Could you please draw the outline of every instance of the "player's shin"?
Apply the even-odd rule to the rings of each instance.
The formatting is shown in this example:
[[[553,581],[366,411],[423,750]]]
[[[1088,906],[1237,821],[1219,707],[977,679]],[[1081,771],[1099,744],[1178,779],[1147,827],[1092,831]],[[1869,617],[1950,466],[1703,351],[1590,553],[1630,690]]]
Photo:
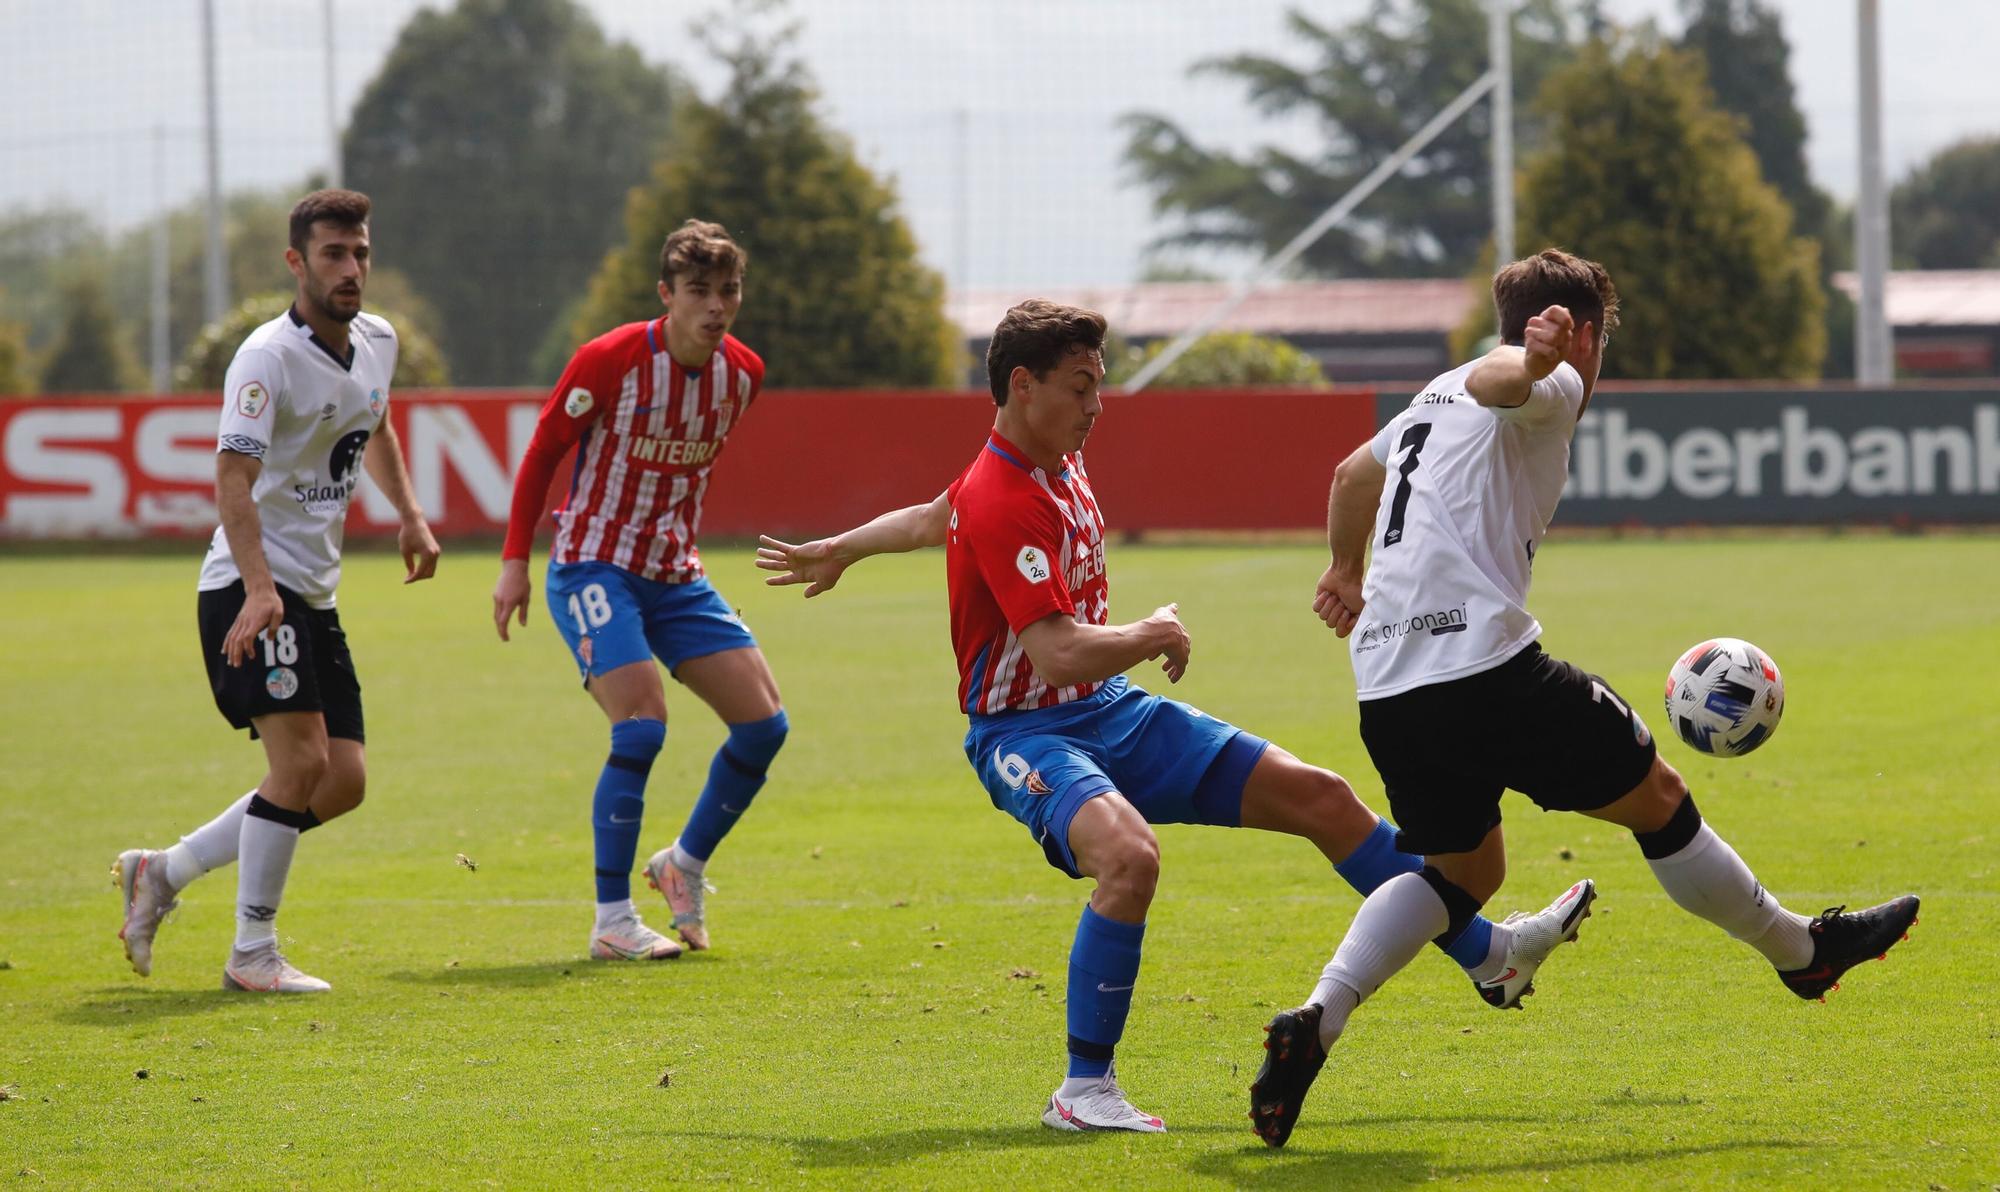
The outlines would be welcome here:
[[[1447,931],[1455,921],[1466,922],[1478,909],[1471,898],[1428,868],[1419,874],[1402,874],[1378,887],[1364,902],[1307,1003],[1323,1007],[1319,1028],[1322,1046],[1330,1047],[1343,1031],[1349,1014],[1368,996],[1415,958],[1426,942]],[[1447,892],[1457,895],[1448,902]]]
[[[1068,1079],[1058,1096],[1074,1095],[1069,1083],[1092,1083],[1109,1071],[1128,1016],[1140,963],[1145,923],[1123,923],[1107,918],[1086,904],[1081,916],[1069,960],[1067,999],[1068,1052]]]
[[[1397,828],[1387,820],[1378,818],[1372,832],[1345,858],[1335,864],[1336,872],[1364,898],[1394,877],[1423,870],[1423,857],[1399,851],[1396,844]],[[1468,922],[1439,936],[1434,943],[1475,978],[1505,953],[1507,929],[1476,913]]]
[[[630,875],[635,861],[643,814],[645,785],[655,759],[664,745],[667,727],[661,720],[634,718],[615,723],[610,732],[610,751],[595,788],[592,811],[596,896],[600,924],[608,916],[630,912]]]
[[[1812,962],[1814,951],[1809,920],[1782,907],[1776,897],[1765,890],[1736,852],[1704,823],[1690,795],[1684,799],[1668,823],[1654,832],[1635,833],[1635,837],[1658,881],[1678,906],[1723,928],[1729,935],[1752,946],[1781,971],[1800,968]]]
[[[240,830],[236,948],[240,952],[276,943],[275,921],[299,836],[304,824],[304,813],[277,806],[254,794],[245,810]]]
[[[720,841],[730,832],[765,783],[768,770],[787,737],[789,722],[783,710],[765,720],[729,725],[729,735],[712,760],[708,780],[675,845],[675,863],[688,872],[698,875]]]

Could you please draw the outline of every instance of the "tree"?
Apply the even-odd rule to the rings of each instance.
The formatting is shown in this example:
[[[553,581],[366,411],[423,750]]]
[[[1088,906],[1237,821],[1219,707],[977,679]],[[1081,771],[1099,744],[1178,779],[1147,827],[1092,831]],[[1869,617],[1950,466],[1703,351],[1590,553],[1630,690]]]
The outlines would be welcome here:
[[[1650,378],[1817,377],[1825,347],[1817,243],[1793,234],[1790,207],[1760,175],[1757,160],[1739,135],[1736,121],[1713,106],[1696,57],[1643,41],[1619,47],[1595,42],[1548,82],[1538,102],[1550,124],[1550,146],[1530,160],[1523,181],[1519,242],[1525,250],[1556,244],[1604,263],[1625,299],[1623,323],[1606,357],[1605,376]]]
[[[28,350],[45,352],[59,336],[69,316],[69,293],[89,277],[103,278],[107,267],[107,247],[101,230],[89,215],[77,209],[57,207],[9,212],[0,222],[0,277],[6,280],[6,289],[0,292],[0,317],[22,325]]]
[[[1687,23],[1679,46],[1700,55],[1707,65],[1707,80],[1719,107],[1742,120],[1745,139],[1757,157],[1764,179],[1773,185],[1793,208],[1796,228],[1803,234],[1824,237],[1832,205],[1830,197],[1812,182],[1806,163],[1806,120],[1797,105],[1789,68],[1790,49],[1777,15],[1763,0],[1681,0]]]
[[[1283,339],[1242,332],[1209,333],[1196,341],[1153,382],[1153,387],[1165,389],[1287,385],[1321,386],[1327,382],[1318,360]],[[1142,349],[1117,353],[1107,383],[1121,384],[1164,351],[1170,340],[1156,340]]]
[[[618,238],[621,203],[629,188],[642,181],[667,132],[675,87],[664,70],[647,65],[632,45],[612,42],[573,0],[461,0],[453,10],[417,12],[358,103],[344,143],[345,177],[376,202],[371,224],[376,251],[409,275],[417,290],[443,314],[442,340],[456,376],[470,384],[517,384],[528,378],[534,351],[551,323],[588,281],[593,266]]]
[[[31,390],[27,355],[25,327],[20,323],[0,322],[0,397],[25,394]]]
[[[295,298],[296,290],[266,292],[244,300],[219,320],[203,328],[174,370],[174,387],[179,392],[219,391],[223,385],[229,365],[245,338],[259,326],[285,312]],[[378,307],[372,299],[376,279],[370,278],[368,312],[389,321],[398,335],[398,359],[391,386],[398,388],[438,388],[450,383],[444,356],[422,324]]]
[[[1267,117],[1310,117],[1325,133],[1321,150],[1303,157],[1279,146],[1264,146],[1239,154],[1200,146],[1166,116],[1141,112],[1125,117],[1125,162],[1133,175],[1152,192],[1155,212],[1180,217],[1180,227],[1160,240],[1160,246],[1276,250],[1337,200],[1488,68],[1488,27],[1483,0],[1375,0],[1367,18],[1342,26],[1324,25],[1299,8],[1287,14],[1287,27],[1309,60],[1306,65],[1255,54],[1236,54],[1196,62],[1190,74],[1222,77],[1242,84],[1254,106]],[[1447,276],[1471,269],[1490,234],[1490,107],[1482,102],[1433,141],[1409,166],[1372,196],[1344,226],[1328,233],[1299,259],[1303,273],[1335,276]],[[1513,58],[1517,93],[1532,96],[1548,72],[1567,58],[1570,20],[1565,0],[1527,0],[1515,17]]]
[[[40,388],[47,393],[110,393],[133,386],[137,371],[119,336],[117,318],[100,278],[86,276],[67,288],[64,297],[67,313],[63,328],[45,364]]]
[[[793,386],[944,385],[960,383],[964,351],[958,332],[943,315],[943,278],[920,262],[913,234],[897,209],[896,193],[861,164],[848,140],[822,123],[809,75],[789,51],[795,27],[761,40],[744,24],[728,24],[700,36],[731,77],[715,102],[689,98],[676,107],[676,130],[649,183],[631,193],[626,210],[626,243],[606,255],[570,328],[572,346],[615,325],[658,315],[658,257],[665,235],[691,216],[722,223],[747,250],[746,300],[735,332],[768,360],[773,383]]]
[[[1891,248],[1899,265],[1921,269],[2000,269],[2000,137],[1967,139],[1940,152],[1895,187],[1891,197]]]

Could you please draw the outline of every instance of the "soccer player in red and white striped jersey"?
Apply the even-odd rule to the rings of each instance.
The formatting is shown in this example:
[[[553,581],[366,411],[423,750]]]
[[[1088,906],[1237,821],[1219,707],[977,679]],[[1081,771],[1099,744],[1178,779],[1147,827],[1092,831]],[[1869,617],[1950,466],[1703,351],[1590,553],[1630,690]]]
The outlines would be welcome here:
[[[728,332],[741,307],[747,255],[719,225],[689,219],[663,245],[658,289],[666,314],[620,327],[580,347],[547,401],[517,477],[493,616],[503,642],[512,618],[525,626],[531,594],[527,560],[550,482],[566,452],[577,448],[568,494],[558,511],[546,586],[550,610],[589,690],[611,722],[611,748],[593,797],[598,915],[589,950],[601,959],[664,959],[679,956],[682,946],[644,925],[630,899],[646,777],[665,740],[665,695],[655,658],[722,718],[730,733],[711,764],[708,781],[679,837],[648,860],[647,880],[666,897],[681,941],[696,950],[708,947],[704,910],[705,863],[756,794],[789,729],[776,682],[753,637],[705,578],[695,539],[711,469],[729,434],[762,390],[764,362]]]
[[[1159,860],[1152,823],[1191,823],[1258,828],[1305,837],[1363,894],[1423,863],[1395,847],[1395,829],[1364,806],[1342,778],[1184,703],[1141,691],[1122,672],[1158,657],[1170,682],[1182,679],[1191,642],[1172,604],[1132,624],[1110,625],[1103,516],[1084,469],[1082,448],[1102,412],[1104,318],[1094,312],[1033,299],[1010,310],[995,332],[986,363],[997,414],[992,433],[957,480],[933,502],[891,512],[836,537],[796,546],[766,537],[758,559],[773,584],[805,583],[808,597],[835,586],[848,565],[875,554],[945,545],[952,636],[960,670],[957,705],[969,718],[964,751],[995,806],[1020,820],[1058,870],[1097,882],[1071,950],[1067,1002],[1069,1076],[1050,1098],[1041,1119],[1055,1129],[1163,1130],[1161,1120],[1132,1106],[1115,1077],[1112,1058],[1130,1007]],[[1468,971],[1508,962],[1530,976],[1557,941],[1479,919],[1439,945]],[[1516,938],[1533,942],[1535,954],[1524,955]]]

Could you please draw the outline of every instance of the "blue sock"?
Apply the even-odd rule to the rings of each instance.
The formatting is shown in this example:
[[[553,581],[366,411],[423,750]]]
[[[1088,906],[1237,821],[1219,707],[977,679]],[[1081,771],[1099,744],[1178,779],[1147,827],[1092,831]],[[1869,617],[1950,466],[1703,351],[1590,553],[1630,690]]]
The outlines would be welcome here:
[[[664,744],[667,726],[660,720],[630,718],[611,727],[611,748],[594,793],[592,815],[594,833],[597,901],[603,903],[622,901],[630,898],[630,874],[634,863],[641,828],[644,790],[650,768]]]
[[[1335,865],[1336,872],[1364,897],[1395,876],[1422,871],[1424,862],[1421,857],[1398,851],[1395,843],[1396,829],[1387,819],[1378,819],[1375,829],[1346,859]],[[1473,968],[1485,962],[1490,946],[1493,923],[1481,914],[1466,929],[1441,948],[1464,968]]]
[[[766,720],[729,725],[729,735],[712,760],[707,783],[678,839],[681,849],[698,860],[707,861],[720,841],[729,833],[764,784],[769,766],[783,744],[788,731],[788,718],[783,710]]]
[[[1099,1077],[1110,1069],[1115,1046],[1122,1036],[1139,967],[1145,924],[1124,924],[1104,917],[1086,904],[1081,916],[1069,961],[1067,1010],[1069,1077]]]

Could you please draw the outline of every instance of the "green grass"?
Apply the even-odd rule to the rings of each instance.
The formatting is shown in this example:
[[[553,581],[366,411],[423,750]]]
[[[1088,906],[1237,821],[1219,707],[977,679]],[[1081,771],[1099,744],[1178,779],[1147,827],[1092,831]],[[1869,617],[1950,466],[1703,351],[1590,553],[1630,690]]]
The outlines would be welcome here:
[[[1708,817],[1795,910],[1922,893],[1919,932],[1823,1006],[1797,1002],[1751,951],[1671,907],[1629,840],[1605,826],[1507,800],[1513,870],[1493,910],[1539,906],[1577,875],[1598,878],[1603,896],[1580,946],[1559,952],[1522,1015],[1491,1012],[1444,959],[1428,953],[1359,1012],[1286,1151],[1267,1153],[1243,1120],[1262,1022],[1306,993],[1358,903],[1304,842],[1208,829],[1163,829],[1164,870],[1120,1072],[1136,1100],[1171,1124],[1164,1137],[1056,1136],[1036,1120],[1061,1067],[1066,949],[1086,886],[1061,879],[1020,827],[992,808],[962,759],[938,555],[872,561],[811,605],[759,585],[742,551],[714,551],[709,566],[760,636],[784,688],[795,730],[769,787],[713,865],[716,951],[653,967],[588,963],[589,801],[605,734],[544,614],[504,648],[488,624],[491,552],[449,554],[438,582],[406,589],[386,556],[351,559],[342,608],[368,695],[372,784],[365,808],[303,842],[280,926],[295,959],[336,986],[329,997],[280,1001],[219,992],[234,890],[233,870],[197,883],[162,933],[153,977],[131,975],[114,938],[120,913],[103,875],[119,848],[165,844],[256,782],[262,756],[211,708],[194,641],[195,556],[0,560],[0,1087],[0,1183],[417,1186],[719,1182],[781,1186],[1399,1187],[1434,1180],[1477,1186],[1984,1187],[2000,1179],[2000,996],[1995,993],[2000,726],[2000,545],[1994,538],[1774,538],[1557,542],[1540,559],[1535,603],[1550,649],[1605,674],[1663,729],[1657,692],[1676,653],[1708,634],[1735,633],[1771,649],[1789,680],[1788,720],[1770,745],[1749,759],[1715,762],[1667,741]],[[1114,549],[1112,585],[1121,618],[1178,598],[1197,643],[1184,697],[1348,774],[1377,807],[1342,649],[1309,615],[1316,552],[1283,546]],[[675,689],[668,747],[652,780],[646,851],[677,829],[721,733],[704,709]]]

